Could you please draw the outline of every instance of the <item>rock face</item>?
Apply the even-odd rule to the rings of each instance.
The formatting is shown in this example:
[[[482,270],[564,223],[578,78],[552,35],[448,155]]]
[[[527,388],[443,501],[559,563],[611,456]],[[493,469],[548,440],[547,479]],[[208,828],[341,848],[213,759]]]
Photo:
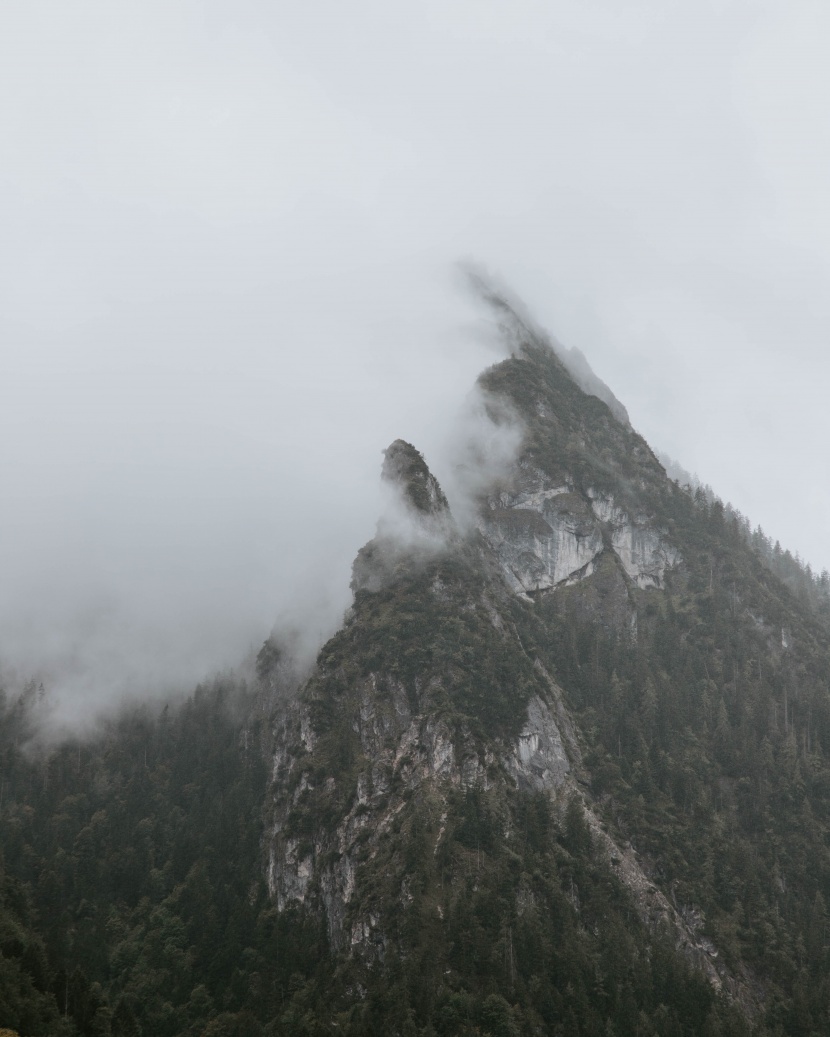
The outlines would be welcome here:
[[[382,480],[396,489],[409,510],[421,517],[446,515],[449,509],[447,500],[438,482],[429,470],[421,454],[410,444],[398,438],[384,452],[384,461],[381,473]]]
[[[523,699],[521,723],[513,736],[476,738],[469,723],[450,722],[437,707],[459,678],[428,665],[415,679],[415,693],[395,672],[395,658],[370,652],[380,664],[343,685],[343,674],[323,668],[302,698],[283,713],[276,730],[267,872],[269,891],[279,910],[315,903],[324,912],[331,948],[368,962],[384,960],[390,934],[367,878],[386,858],[391,836],[416,801],[432,803],[437,818],[432,855],[439,853],[453,797],[475,791],[504,796],[509,789],[548,796],[561,803],[576,796],[604,854],[622,864],[617,872],[634,897],[645,923],[668,927],[716,982],[717,975],[677,914],[644,874],[630,851],[619,848],[594,817],[578,777],[583,768],[579,739],[565,706],[563,694],[537,658],[530,669],[536,689]],[[643,518],[633,518],[606,495],[576,492],[572,482],[552,486],[541,472],[524,467],[513,489],[491,496],[482,515],[480,548],[512,592],[522,598],[591,576],[602,553],[610,554],[635,587],[660,587],[666,566],[677,562],[677,555]],[[444,495],[418,451],[399,440],[386,451],[382,475],[411,521],[444,551],[464,558]],[[360,606],[366,606],[437,555],[415,536],[404,541],[389,522],[381,520],[376,538],[357,555],[353,584]],[[474,617],[485,639],[524,659],[528,653],[506,609],[507,598],[497,587],[472,600],[467,583],[454,589],[436,575],[428,589],[434,603]],[[333,769],[325,731],[315,719],[333,686],[342,688],[334,722],[351,742],[350,763]],[[385,874],[395,873],[405,902],[410,879],[397,861],[387,861]],[[358,631],[365,620],[357,610],[349,621]],[[462,684],[477,680],[474,668],[460,677]]]
[[[667,566],[679,562],[679,554],[649,522],[646,516],[632,516],[609,496],[589,488],[584,494],[576,490],[572,482],[556,485],[540,470],[523,470],[514,489],[491,496],[482,512],[479,529],[498,558],[506,581],[515,593],[528,596],[588,577],[594,572],[598,558],[606,550],[613,552],[626,574],[638,588],[661,587]]]
[[[488,511],[483,514],[479,529],[498,557],[508,585],[517,593],[528,595],[547,590],[571,578],[588,576],[593,570],[594,561],[603,549],[602,534],[588,504],[567,485],[501,495],[492,502]]]
[[[522,789],[554,794],[564,786],[572,766],[565,745],[575,745],[575,736],[553,695],[531,697],[523,729],[500,761],[493,752],[478,745],[469,730],[453,734],[447,723],[426,713],[413,714],[404,688],[395,679],[372,676],[363,683],[354,712],[343,718],[361,741],[361,763],[343,814],[329,826],[317,826],[303,838],[293,832],[305,798],[315,791],[335,796],[334,779],[328,777],[316,791],[303,767],[306,754],[302,733],[310,724],[307,710],[298,704],[278,734],[273,787],[275,791],[268,842],[267,876],[270,893],[280,911],[313,897],[324,906],[331,947],[382,960],[386,937],[365,893],[356,898],[356,876],[380,854],[394,824],[414,795],[429,796],[442,806],[445,820],[448,794],[476,789],[487,791],[495,782],[506,781]],[[564,738],[556,719],[557,707],[567,725]],[[434,852],[443,836],[439,824]]]
[[[451,800],[470,791],[515,788],[554,794],[562,787],[580,753],[558,689],[539,663],[531,664],[510,614],[510,594],[481,574],[481,544],[462,546],[443,494],[417,450],[399,440],[386,451],[383,472],[405,514],[429,539],[404,538],[386,520],[379,523],[377,537],[358,553],[354,569],[355,609],[341,636],[353,644],[365,637],[367,624],[388,622],[398,630],[391,604],[379,617],[376,604],[391,595],[404,608],[427,608],[427,629],[408,651],[422,650],[450,624],[459,622],[482,649],[459,668],[451,640],[447,665],[437,663],[428,649],[412,684],[397,675],[396,636],[366,641],[367,665],[354,669],[354,651],[341,660],[323,650],[319,667],[298,701],[282,712],[275,734],[267,873],[270,893],[279,910],[312,902],[324,910],[331,947],[370,960],[383,959],[388,936],[366,879],[387,851],[390,833],[418,800],[434,804],[438,817],[433,854],[438,852]],[[483,739],[452,705],[455,696],[473,695],[488,678],[486,654],[489,647],[497,660],[511,654],[519,661],[513,679],[528,687],[515,699],[521,711],[500,737]],[[320,723],[335,694],[339,697],[331,720]],[[414,580],[422,599],[402,592]],[[427,582],[421,573],[428,566],[439,567]],[[335,752],[342,760],[339,770],[330,764]],[[447,575],[440,575],[441,559],[447,557]],[[353,669],[348,679],[342,663]]]
[[[534,696],[528,705],[526,721],[511,754],[505,760],[506,770],[513,778],[518,788],[541,792],[553,792],[563,785],[571,769],[571,764],[550,704],[538,696]]]
[[[666,568],[677,564],[680,559],[679,552],[669,544],[661,533],[650,525],[647,516],[632,517],[615,504],[614,500],[589,491],[593,511],[610,537],[611,546],[627,574],[639,588],[662,587]]]

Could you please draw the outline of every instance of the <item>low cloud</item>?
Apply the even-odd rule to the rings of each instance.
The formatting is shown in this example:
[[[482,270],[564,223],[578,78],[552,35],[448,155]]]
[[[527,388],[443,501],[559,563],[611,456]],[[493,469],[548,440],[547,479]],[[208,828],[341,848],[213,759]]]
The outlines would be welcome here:
[[[769,107],[769,59],[828,78],[820,47],[803,50],[798,18],[769,11],[748,18],[745,5],[681,5],[667,14],[604,3],[522,4],[491,10],[411,6],[386,18],[375,5],[274,8],[226,3],[116,5],[80,0],[70,5],[15,4],[0,40],[0,123],[3,127],[0,357],[0,657],[10,690],[37,672],[69,722],[80,723],[114,703],[192,684],[256,650],[275,622],[325,635],[343,615],[354,553],[373,535],[381,504],[378,476],[382,449],[399,436],[417,445],[444,486],[459,522],[470,522],[470,503],[513,447],[508,423],[471,421],[472,459],[458,456],[458,407],[478,374],[505,346],[475,300],[447,290],[446,265],[467,251],[500,268],[556,337],[583,350],[629,407],[634,425],[821,568],[830,499],[803,444],[826,442],[828,227],[822,221],[822,165],[786,160],[794,153],[812,154],[825,126],[810,76],[789,76],[787,102]]]
[[[516,411],[506,399],[492,395],[476,385],[468,396],[454,426],[448,444],[445,488],[453,513],[461,528],[468,529],[475,526],[482,498],[506,479],[520,451],[524,436],[524,427]]]

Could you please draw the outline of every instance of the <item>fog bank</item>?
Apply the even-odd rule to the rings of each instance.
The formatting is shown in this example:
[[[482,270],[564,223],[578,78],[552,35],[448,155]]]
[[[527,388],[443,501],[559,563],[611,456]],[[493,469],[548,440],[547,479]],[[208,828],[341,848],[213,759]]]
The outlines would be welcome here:
[[[375,530],[381,450],[399,436],[416,445],[451,495],[449,441],[463,401],[481,368],[496,359],[472,302],[452,288],[448,268],[461,256],[499,272],[558,341],[582,351],[643,434],[819,570],[830,563],[826,533],[830,489],[822,462],[829,436],[830,227],[825,196],[830,164],[830,11],[818,4],[581,1],[384,5],[368,0],[287,7],[250,0],[106,2],[33,0],[5,12],[0,53],[0,656],[7,674],[44,673],[67,716],[82,717],[121,696],[188,684],[249,654],[279,617],[324,634],[347,603],[350,559]]]

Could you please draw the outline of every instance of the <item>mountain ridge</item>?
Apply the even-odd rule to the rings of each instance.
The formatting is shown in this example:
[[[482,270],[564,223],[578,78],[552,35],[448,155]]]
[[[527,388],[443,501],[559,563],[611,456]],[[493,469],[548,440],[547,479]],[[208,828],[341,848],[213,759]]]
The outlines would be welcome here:
[[[307,674],[277,635],[265,642],[252,686],[226,681],[200,688],[181,709],[121,717],[94,746],[63,745],[29,757],[20,748],[32,731],[31,702],[2,702],[1,870],[24,888],[31,912],[0,902],[0,980],[30,976],[29,1015],[0,987],[9,1022],[32,1034],[271,1037],[343,1033],[443,1037],[567,1035],[805,1035],[830,1029],[830,756],[830,636],[820,614],[793,596],[764,565],[724,506],[673,482],[645,441],[603,401],[579,386],[546,336],[498,301],[510,355],[483,373],[478,386],[491,422],[522,426],[513,464],[473,480],[475,521],[457,521],[427,462],[413,445],[396,439],[384,454],[381,478],[387,503],[374,536],[354,559],[352,607]]]
[[[461,689],[454,690],[455,728],[429,726],[437,704],[394,707],[410,724],[397,733],[401,741],[388,760],[390,781],[401,758],[413,744],[420,747],[405,782],[410,794],[430,782],[492,793],[497,784],[512,779],[516,788],[545,793],[564,811],[580,811],[595,852],[604,857],[633,902],[646,932],[669,934],[674,946],[706,979],[716,994],[737,1006],[751,1023],[764,1011],[763,983],[740,955],[725,956],[700,904],[676,902],[676,887],[660,888],[661,857],[651,845],[643,858],[625,838],[626,823],[610,823],[606,791],[593,773],[595,748],[586,743],[566,694],[545,668],[560,660],[527,650],[522,634],[542,645],[552,623],[598,631],[636,657],[643,639],[653,641],[660,615],[672,614],[674,598],[684,593],[700,568],[700,555],[722,534],[731,535],[730,550],[715,552],[709,563],[708,600],[715,598],[715,581],[738,567],[747,593],[761,598],[748,610],[757,629],[766,631],[766,650],[781,661],[762,602],[771,580],[746,550],[734,566],[728,552],[738,551],[738,537],[726,528],[722,508],[706,508],[706,530],[702,536],[700,506],[672,481],[647,443],[602,400],[580,388],[552,347],[517,316],[511,332],[511,356],[484,373],[478,382],[487,395],[505,400],[522,421],[525,439],[511,474],[482,495],[476,537],[468,536],[463,550],[477,553],[485,584],[492,594],[494,569],[501,575],[500,608],[490,602],[489,622],[495,631],[516,635],[510,651],[529,661],[544,685],[511,700],[513,726],[480,728],[472,739]],[[338,845],[339,860],[348,860],[348,881],[341,885],[337,915],[355,911],[356,872],[362,865],[351,858],[347,821]],[[382,942],[380,914],[369,914],[352,933],[351,952],[366,938]],[[655,673],[637,693],[639,713],[655,711]],[[504,602],[527,602],[538,615],[503,616]],[[358,778],[357,804],[371,818],[371,807]],[[611,669],[609,684],[614,695],[628,682]],[[731,618],[737,618],[740,593],[732,586]],[[424,627],[417,636],[435,642],[440,630]],[[304,866],[312,888],[315,847]],[[631,760],[634,770],[648,766],[647,746],[643,743],[644,760]],[[374,711],[370,695],[362,700],[361,717]],[[401,696],[404,684],[389,680],[389,694]],[[503,299],[496,300],[500,315],[515,316]],[[441,679],[422,670],[418,676],[441,687]],[[369,769],[374,776],[382,753],[375,752]],[[374,828],[383,832],[391,815],[384,815]],[[467,588],[466,610],[476,608]],[[517,733],[515,716],[525,717]],[[731,691],[740,689],[736,673]],[[402,800],[391,811],[406,809]]]
[[[584,487],[586,450],[584,442],[575,444],[583,486],[583,496],[574,493],[573,477],[556,468],[556,475],[566,480],[562,486],[544,486],[549,477],[538,468],[540,440],[550,450],[550,434],[540,434],[531,421],[524,453],[509,485],[490,495],[477,539],[469,537],[465,550],[485,555],[490,569],[498,568],[508,589],[526,600],[542,591],[539,571],[532,589],[518,576],[517,557],[541,562],[547,590],[592,576],[597,556],[611,557],[624,584],[659,587],[665,568],[680,558],[659,536],[649,545],[642,515],[638,532],[611,497]],[[480,785],[488,792],[500,756],[491,743],[474,748],[463,719],[453,733],[445,722],[430,715],[433,710],[404,697],[403,684],[387,677],[387,693],[393,700],[395,713],[409,722],[397,729],[398,746],[384,762],[376,727],[367,739],[363,724],[378,711],[377,674],[369,672],[370,692],[361,698],[357,727],[371,766],[356,779],[355,805],[338,826],[337,856],[340,873],[321,878],[326,916],[342,929],[342,920],[355,894],[357,864],[351,851],[364,824],[354,827],[359,816],[376,833],[385,831],[402,801],[373,818],[367,788],[376,784],[384,795],[413,744],[419,746],[414,758],[403,770],[405,786],[409,793],[431,780],[469,789]],[[583,801],[584,794],[570,775],[573,760],[581,767],[581,752],[572,722],[562,704],[563,695],[540,661],[527,653],[514,619],[506,620],[492,600],[487,607],[489,623],[502,635],[511,627],[521,654],[531,662],[534,673],[542,676],[542,686],[510,705],[513,718],[525,716],[511,750],[501,745],[501,762],[517,787],[549,794],[570,793],[575,804]],[[723,979],[711,961],[714,950],[708,941],[701,940],[644,874],[631,848],[621,850],[590,811],[583,807],[586,824],[608,859],[620,865],[623,885],[633,892],[643,923],[671,928],[678,944],[718,991]],[[269,857],[269,882],[272,894],[284,908],[290,898],[303,902],[314,880],[314,859],[326,856],[325,841],[304,848],[309,851],[303,858],[297,839],[290,839]],[[546,344],[532,341],[521,343],[520,359],[513,357],[485,373],[480,381],[489,393],[504,392],[505,374],[515,364],[562,365]],[[350,953],[368,944],[383,943],[378,915],[371,912],[351,924]],[[637,440],[633,454],[640,466],[656,464],[656,458],[628,425],[623,435]],[[530,412],[523,378],[510,395],[525,418]],[[531,399],[536,416],[543,420],[556,411],[555,400]],[[302,733],[313,729],[312,711],[298,721],[305,750],[314,751],[313,737]],[[277,835],[289,826],[297,792],[290,807],[273,824]],[[563,550],[564,540],[589,544],[588,554]],[[283,775],[284,750],[279,750],[280,773],[274,784],[284,785],[293,765]],[[590,472],[601,485],[611,471],[606,464]],[[436,575],[429,590],[445,595],[446,584]],[[329,928],[334,948],[343,949],[344,935]],[[362,580],[355,582],[358,611],[367,583]],[[421,672],[414,680],[440,685],[440,679]],[[755,1009],[748,992],[739,991],[745,1007]],[[378,769],[385,761],[389,774],[379,778]],[[734,994],[741,984],[726,975]],[[505,535],[505,520],[508,515],[514,520]],[[302,776],[297,783],[304,793],[308,787]],[[611,411],[599,400],[592,407]],[[565,376],[581,396],[587,395]],[[555,554],[554,564],[543,565]],[[502,550],[507,542],[514,550]],[[381,589],[374,583],[370,593]],[[384,733],[390,730],[387,718]]]

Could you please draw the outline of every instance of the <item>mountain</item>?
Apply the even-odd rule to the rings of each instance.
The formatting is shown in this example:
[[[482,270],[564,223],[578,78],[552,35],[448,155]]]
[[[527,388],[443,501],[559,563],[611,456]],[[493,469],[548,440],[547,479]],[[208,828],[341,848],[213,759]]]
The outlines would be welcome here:
[[[0,892],[0,1020],[26,1033],[264,1035],[298,1034],[503,1035],[805,1035],[830,1032],[830,633],[824,612],[798,597],[767,567],[737,518],[716,499],[675,483],[611,394],[504,297],[488,293],[511,355],[482,374],[478,387],[491,421],[520,431],[514,462],[457,515],[417,447],[398,439],[386,450],[381,473],[389,502],[375,535],[354,560],[352,608],[309,672],[301,677],[278,635],[264,644],[251,682],[226,677],[158,715],[142,709],[116,719],[96,741],[33,751],[34,692],[4,704],[0,740],[3,876]]]

